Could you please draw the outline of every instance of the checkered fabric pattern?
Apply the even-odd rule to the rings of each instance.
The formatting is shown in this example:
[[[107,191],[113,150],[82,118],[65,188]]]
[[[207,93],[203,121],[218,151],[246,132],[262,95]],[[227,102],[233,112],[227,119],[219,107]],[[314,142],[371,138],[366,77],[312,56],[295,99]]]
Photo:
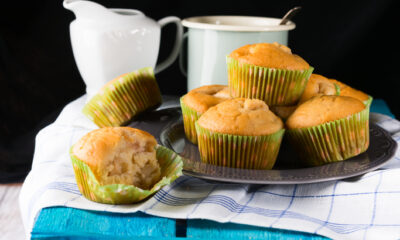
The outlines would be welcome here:
[[[66,106],[56,121],[39,132],[36,139],[36,146],[32,169],[25,181],[20,196],[20,206],[27,233],[32,230],[35,219],[42,208],[53,206],[64,206],[92,210],[126,213],[140,211],[153,215],[172,218],[189,219],[197,218],[275,228],[294,230],[315,233],[335,239],[400,239],[400,151],[384,166],[378,170],[366,174],[356,181],[343,180],[312,184],[290,185],[254,185],[213,183],[190,177],[182,176],[171,185],[165,187],[145,202],[131,205],[105,205],[86,200],[78,190],[68,152],[70,148],[80,137],[97,127],[82,114],[81,110],[85,102],[85,97],[81,97]],[[370,121],[376,123],[391,133],[394,140],[400,142],[400,122],[387,116],[373,113]]]

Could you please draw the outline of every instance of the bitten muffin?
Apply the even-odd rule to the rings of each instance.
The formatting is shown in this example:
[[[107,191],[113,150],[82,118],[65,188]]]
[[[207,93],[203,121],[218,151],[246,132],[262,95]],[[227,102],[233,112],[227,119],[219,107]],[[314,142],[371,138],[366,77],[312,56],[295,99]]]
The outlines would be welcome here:
[[[192,90],[190,91],[180,99],[183,118],[185,134],[190,141],[195,144],[197,143],[197,136],[195,126],[195,121],[197,121],[199,117],[211,107],[216,105],[231,98],[230,96],[228,87],[224,85],[207,85]]]
[[[70,154],[78,187],[81,193],[88,199],[97,202],[115,204],[123,204],[137,202],[149,196],[154,193],[163,186],[169,184],[182,174],[182,169],[183,163],[181,158],[171,150],[157,145],[155,138],[148,133],[140,130],[128,127],[106,127],[89,132],[71,147]]]
[[[263,101],[256,99],[237,98],[225,101],[211,108],[202,115],[196,123],[199,150],[202,161],[207,163],[229,167],[255,169],[271,169],[275,162],[284,132],[282,120],[269,110],[268,106]]]
[[[156,139],[148,133],[140,130],[129,127],[111,127],[94,130],[83,137],[73,146],[72,153],[79,159],[87,164],[91,169],[101,185],[116,184],[122,184],[133,185],[143,189],[150,189],[160,178],[160,167],[157,160],[155,147],[157,144]]]
[[[100,91],[87,102],[82,111],[83,113],[99,127],[112,127],[121,126],[143,111],[154,108],[161,104],[162,98],[152,67],[147,67],[119,76],[104,85]]]
[[[325,95],[314,97],[300,105],[286,121],[287,132],[287,136],[289,140],[299,153],[300,157],[309,165],[314,166],[344,160],[357,155],[367,150],[369,143],[369,112],[366,106],[359,100],[351,97],[341,96],[332,96]]]
[[[329,79],[329,81],[339,86],[340,90],[340,96],[346,96],[355,98],[361,101],[369,108],[372,101],[372,97],[361,91],[353,88],[335,79]]]
[[[227,56],[228,78],[230,93],[233,97],[241,97],[264,100],[269,106],[280,105],[295,105],[298,101],[302,94],[313,69],[306,61],[299,56],[292,53],[288,47],[277,43],[258,43],[243,46],[233,51]]]

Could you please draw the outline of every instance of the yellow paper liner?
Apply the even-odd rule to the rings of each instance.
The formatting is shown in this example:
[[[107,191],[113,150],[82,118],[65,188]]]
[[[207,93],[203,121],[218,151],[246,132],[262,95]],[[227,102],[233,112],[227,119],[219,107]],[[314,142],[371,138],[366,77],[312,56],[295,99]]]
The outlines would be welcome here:
[[[203,128],[196,122],[195,124],[198,137],[198,144],[201,160],[205,163],[234,168],[257,169],[262,169],[266,170],[270,169],[274,166],[279,150],[283,135],[286,130],[282,129],[275,133],[261,136],[245,136],[225,134],[214,132],[207,129]]]
[[[183,121],[185,134],[189,141],[190,141],[194,144],[197,144],[197,135],[195,126],[195,122],[199,119],[202,114],[184,104],[183,99],[183,97],[180,98],[180,102],[182,113]]]
[[[366,107],[363,111],[338,120],[333,121],[318,125],[313,127],[296,129],[288,129],[286,135],[291,144],[297,151],[301,159],[309,166],[316,166],[344,160],[365,152],[368,148],[369,144],[369,108]]]
[[[133,72],[122,75],[106,84],[84,107],[82,111],[87,117],[100,127],[120,126],[127,122],[139,113],[149,109],[157,107],[161,102],[161,94],[152,68],[148,67]]]
[[[268,68],[239,62],[238,60],[227,56],[228,81],[229,85],[230,93],[233,97],[240,97],[264,100],[269,106],[284,105],[295,105],[300,98],[307,84],[309,78],[313,70],[313,66],[305,70],[291,70]]]
[[[372,105],[373,97],[369,95],[368,94],[368,99],[364,101],[363,102],[365,106],[369,109],[370,109],[371,103]]]

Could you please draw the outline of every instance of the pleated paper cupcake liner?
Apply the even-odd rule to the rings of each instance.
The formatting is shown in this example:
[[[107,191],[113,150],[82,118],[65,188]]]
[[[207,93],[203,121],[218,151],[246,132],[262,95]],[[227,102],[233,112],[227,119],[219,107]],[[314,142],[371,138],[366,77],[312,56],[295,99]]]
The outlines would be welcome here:
[[[360,154],[367,150],[369,145],[369,109],[367,108],[360,112],[341,119],[318,125],[313,127],[297,129],[291,129],[287,130],[287,137],[291,143],[291,144],[297,151],[301,159],[309,166],[316,166],[344,160]]]
[[[157,107],[161,102],[161,94],[152,68],[148,67],[133,72],[122,75],[108,83],[85,105],[82,111],[87,117],[100,127],[116,126],[120,126],[127,122],[139,113],[149,109]]]
[[[169,149],[161,146],[157,146],[156,153],[161,169],[161,174],[162,178],[148,191],[132,185],[120,184],[101,185],[98,181],[88,165],[84,162],[79,160],[71,151],[70,155],[72,162],[78,187],[81,193],[88,199],[92,201],[109,204],[128,204],[140,201],[148,197],[156,192],[164,186],[170,184],[182,174],[183,163],[181,157]]]
[[[202,114],[184,104],[183,99],[183,97],[180,98],[180,102],[182,113],[183,118],[184,130],[185,134],[189,141],[190,141],[194,144],[197,144],[197,135],[195,126],[195,122],[199,119]]]
[[[364,104],[368,109],[369,110],[373,100],[373,97],[369,95],[368,94],[368,99],[362,102],[364,103]]]
[[[283,135],[285,131],[284,129],[270,135],[258,136],[245,136],[225,134],[217,133],[201,127],[196,121],[196,127],[198,138],[198,144],[201,160],[205,163],[234,168],[257,169],[262,169],[266,170],[270,169],[274,166],[279,150]]]
[[[262,67],[249,64],[241,63],[235,59],[227,56],[228,82],[229,82],[230,94],[234,97],[240,97],[264,100],[269,106],[280,105],[295,105],[301,97],[310,76],[313,71],[313,66],[306,70],[287,70]]]
[[[339,85],[335,83],[333,83],[335,88],[335,94],[336,96],[340,96],[340,94],[341,90]]]

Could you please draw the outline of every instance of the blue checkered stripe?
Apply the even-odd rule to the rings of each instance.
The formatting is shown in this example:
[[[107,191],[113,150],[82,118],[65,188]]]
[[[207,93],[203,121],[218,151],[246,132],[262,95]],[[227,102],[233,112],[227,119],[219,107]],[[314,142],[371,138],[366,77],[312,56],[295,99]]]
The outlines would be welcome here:
[[[386,171],[380,171],[375,174],[371,174],[359,181],[367,183],[374,182],[369,191],[341,192],[341,185],[347,185],[352,184],[341,181],[319,184],[318,188],[324,188],[327,193],[319,194],[307,194],[307,189],[317,184],[282,186],[278,189],[273,186],[264,186],[256,187],[249,185],[239,185],[229,186],[230,190],[242,191],[234,196],[225,193],[225,185],[217,183],[205,183],[201,180],[188,177],[181,177],[172,187],[163,189],[154,196],[155,203],[144,212],[153,213],[152,209],[160,205],[166,205],[177,208],[192,205],[192,210],[187,214],[187,218],[196,218],[196,211],[203,211],[208,214],[221,211],[206,211],[210,209],[209,205],[213,205],[213,209],[223,208],[231,214],[230,223],[239,215],[252,214],[271,219],[268,224],[258,223],[252,224],[268,227],[278,227],[278,223],[288,220],[297,220],[312,223],[315,227],[314,231],[309,232],[323,234],[322,230],[326,229],[338,234],[347,234],[357,232],[367,233],[370,228],[377,227],[400,228],[400,219],[391,223],[381,223],[374,220],[378,214],[377,209],[381,210],[385,208],[385,199],[392,198],[392,201],[400,201],[400,187],[389,190],[379,190]],[[361,219],[356,216],[351,223],[343,224],[335,219],[335,210],[343,215],[342,218],[349,217],[353,214],[357,216],[362,212],[369,217]],[[189,188],[200,188],[203,193],[196,197],[181,197],[179,193]],[[316,212],[306,207],[315,204],[320,204],[320,208]],[[353,206],[345,211],[336,208],[342,207],[349,201],[354,202],[347,205]],[[358,203],[368,206],[368,208],[357,208]],[[234,198],[237,195],[242,195],[241,199]],[[207,218],[213,218],[209,214]],[[217,220],[218,216],[212,219]],[[200,212],[200,216],[204,215]]]

